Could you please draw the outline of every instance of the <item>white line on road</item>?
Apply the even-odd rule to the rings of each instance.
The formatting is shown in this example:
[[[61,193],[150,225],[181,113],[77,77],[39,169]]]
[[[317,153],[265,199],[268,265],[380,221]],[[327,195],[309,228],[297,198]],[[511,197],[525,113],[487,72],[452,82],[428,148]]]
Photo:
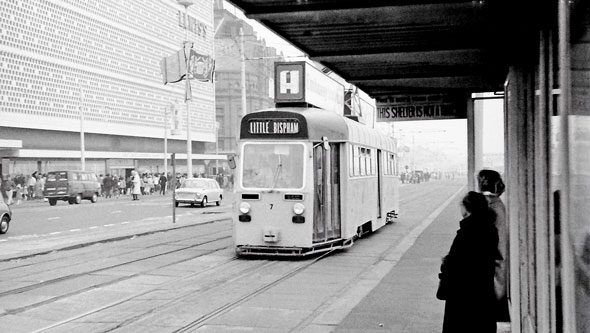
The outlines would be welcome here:
[[[116,213],[120,213],[123,211],[118,210],[117,211],[113,211],[110,213],[114,214]]]
[[[5,242],[9,240],[6,239],[1,239],[0,242]]]
[[[122,225],[125,224],[131,223],[127,221],[124,222],[121,222]]]
[[[72,232],[76,232],[82,230],[80,229],[72,229],[68,231]]]
[[[49,235],[54,235],[61,234],[61,232],[51,232],[53,233],[49,233]]]
[[[96,229],[99,227],[95,226],[91,226],[93,227],[89,227],[89,229]]]
[[[104,227],[111,227],[115,225],[116,224],[108,224],[104,225]]]
[[[52,217],[48,218],[48,220],[56,220],[62,218],[60,217]]]

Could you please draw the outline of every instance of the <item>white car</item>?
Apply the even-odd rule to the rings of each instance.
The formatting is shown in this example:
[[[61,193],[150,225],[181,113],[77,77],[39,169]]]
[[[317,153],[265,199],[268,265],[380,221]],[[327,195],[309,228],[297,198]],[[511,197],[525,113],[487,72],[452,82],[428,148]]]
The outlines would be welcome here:
[[[180,203],[190,204],[192,206],[199,204],[204,208],[210,202],[215,202],[218,207],[220,205],[223,197],[223,191],[216,180],[207,178],[190,178],[183,181],[179,188],[175,190],[175,204],[177,208]]]

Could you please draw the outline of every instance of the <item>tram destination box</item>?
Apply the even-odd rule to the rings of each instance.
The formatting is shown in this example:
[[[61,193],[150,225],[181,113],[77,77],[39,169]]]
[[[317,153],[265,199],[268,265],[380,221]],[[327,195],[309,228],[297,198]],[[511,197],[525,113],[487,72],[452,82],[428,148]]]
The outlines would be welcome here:
[[[324,74],[324,73],[310,64],[305,62],[279,62],[275,64],[275,101],[278,106],[297,106],[308,104],[323,109],[342,114],[344,109],[344,88],[340,83]]]

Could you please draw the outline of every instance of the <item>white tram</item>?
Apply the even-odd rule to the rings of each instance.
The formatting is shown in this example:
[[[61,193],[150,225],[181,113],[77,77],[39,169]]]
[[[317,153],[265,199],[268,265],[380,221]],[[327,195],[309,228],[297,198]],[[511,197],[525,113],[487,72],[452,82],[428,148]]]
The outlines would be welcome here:
[[[233,230],[237,255],[268,255],[299,256],[351,246],[356,238],[392,222],[399,212],[399,179],[395,144],[393,140],[362,124],[333,111],[312,107],[280,107],[246,115],[242,120],[238,150],[235,189],[237,202]]]

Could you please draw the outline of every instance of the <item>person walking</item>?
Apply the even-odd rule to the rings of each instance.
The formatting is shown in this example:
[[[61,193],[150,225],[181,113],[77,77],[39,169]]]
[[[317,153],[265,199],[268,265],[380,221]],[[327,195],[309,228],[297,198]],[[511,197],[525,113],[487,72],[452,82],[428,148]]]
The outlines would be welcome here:
[[[167,184],[167,178],[165,174],[163,173],[162,173],[159,179],[160,191],[161,196],[166,194]]]
[[[141,189],[140,185],[141,181],[140,177],[137,171],[132,171],[132,175],[131,180],[132,184],[131,191],[133,199],[131,200],[139,200],[139,196],[141,193]]]
[[[509,235],[508,226],[506,222],[506,208],[500,197],[505,192],[505,185],[497,171],[484,169],[479,172],[477,177],[479,190],[487,199],[490,209],[494,211],[495,215],[494,224],[498,232],[498,248],[501,258],[497,259],[495,271],[494,284],[497,301],[496,313],[498,322],[510,322],[508,299],[509,263]]]
[[[439,289],[437,293],[437,298],[445,301],[445,306],[442,333],[473,332],[484,333],[489,332],[496,332],[496,318],[494,308],[496,301],[494,289],[494,279],[496,259],[498,258],[498,233],[493,223],[495,214],[489,208],[487,200],[483,194],[471,191],[462,199],[460,207],[463,218],[460,222],[458,230],[448,253],[442,260],[439,277]]]

